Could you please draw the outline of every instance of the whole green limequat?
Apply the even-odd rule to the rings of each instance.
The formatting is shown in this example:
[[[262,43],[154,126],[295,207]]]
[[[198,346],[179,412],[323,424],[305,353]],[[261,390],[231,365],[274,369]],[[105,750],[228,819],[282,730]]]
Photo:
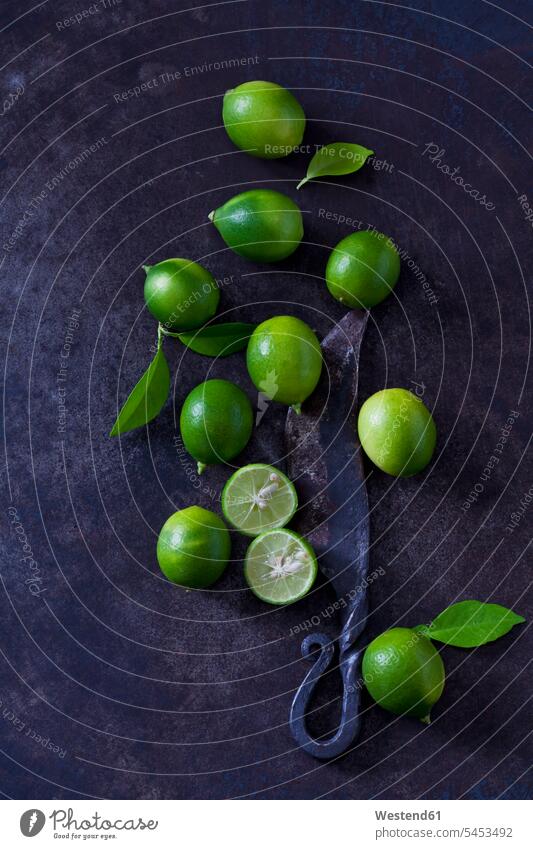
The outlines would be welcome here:
[[[278,192],[264,189],[257,189],[242,193],[230,199],[221,207],[210,213],[209,217],[227,245],[239,255],[257,262],[276,262],[284,259],[293,253],[299,245],[303,236],[303,222],[300,209],[290,198]]]
[[[229,137],[237,147],[253,156],[268,159],[280,158],[290,154],[302,141],[306,123],[304,111],[295,97],[285,88],[275,83],[264,81],[253,81],[244,83],[226,92],[223,102],[223,121]]]
[[[161,570],[169,580],[187,588],[206,588],[213,584],[223,573],[229,560],[231,548],[230,536],[225,524],[217,514],[197,506],[192,506],[174,513],[168,518],[160,532],[157,545],[157,557]]]
[[[442,694],[445,681],[445,672],[443,663],[439,653],[429,639],[408,628],[393,628],[383,633],[371,642],[364,654],[362,664],[362,673],[365,684],[372,698],[384,709],[397,715],[406,715],[415,717],[428,724],[430,720],[430,711]]]
[[[400,257],[394,245],[388,237],[375,231],[359,231],[348,236],[339,242],[330,255],[326,269],[326,283],[331,294],[340,302],[351,308],[369,308],[381,302],[390,294],[398,279],[400,271]]]
[[[247,351],[247,366],[249,374],[256,388],[269,398],[291,406],[299,413],[301,404],[314,390],[320,377],[322,366],[322,355],[319,342],[313,330],[304,322],[294,316],[275,316],[258,325],[249,340]]]
[[[365,401],[360,410],[358,418],[358,435],[363,449],[372,462],[389,475],[407,477],[416,474],[424,469],[432,458],[436,443],[436,429],[434,421],[429,411],[422,401],[409,391],[402,388],[391,388],[377,392]]]
[[[219,303],[220,293],[216,282],[212,274],[199,264],[187,259],[179,258],[171,258],[152,266],[144,266],[146,277],[144,288],[144,297],[148,309],[159,322],[169,329],[179,332],[198,328],[215,315]]]
[[[197,461],[198,471],[201,475],[207,465],[228,462],[243,450],[250,438],[253,426],[253,413],[250,401],[245,393],[235,384],[226,380],[213,379],[204,382],[195,387],[186,398],[183,404],[180,417],[180,427],[182,439],[189,454]]]

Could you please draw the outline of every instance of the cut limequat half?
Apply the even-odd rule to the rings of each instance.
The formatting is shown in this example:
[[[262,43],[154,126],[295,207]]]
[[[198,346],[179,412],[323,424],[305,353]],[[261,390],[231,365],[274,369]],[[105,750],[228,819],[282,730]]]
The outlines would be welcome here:
[[[250,464],[236,471],[228,480],[222,493],[222,511],[227,521],[240,532],[248,536],[256,536],[268,530],[284,527],[293,516],[298,506],[297,494],[294,486],[287,476],[274,467],[266,464]]]
[[[253,593],[267,603],[280,605],[295,602],[304,596],[311,588],[317,576],[318,566],[316,556],[310,544],[297,533],[284,528],[265,532],[254,539],[247,550],[244,568],[245,578]]]

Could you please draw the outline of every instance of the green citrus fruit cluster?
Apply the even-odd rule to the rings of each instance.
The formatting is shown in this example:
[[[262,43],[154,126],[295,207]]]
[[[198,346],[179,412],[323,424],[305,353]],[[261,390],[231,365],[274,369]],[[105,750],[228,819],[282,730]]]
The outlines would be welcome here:
[[[281,471],[264,463],[251,463],[233,472],[222,493],[222,511],[229,525],[252,539],[245,557],[244,576],[253,593],[270,604],[286,604],[301,598],[312,587],[317,571],[317,557],[307,541],[287,527],[299,503],[294,485]],[[406,628],[395,628],[374,639],[363,656],[363,676],[370,694],[387,710],[428,721],[430,710],[443,692],[444,672],[440,655],[426,637]],[[319,382],[323,364],[320,342],[310,326],[292,315],[276,315],[259,324],[248,339],[246,361],[249,377],[261,396],[290,406],[298,413]],[[432,416],[420,399],[403,388],[379,391],[362,404],[357,423],[360,442],[368,457],[384,472],[399,476],[415,475],[428,465],[435,450],[436,430]],[[292,256],[304,237],[302,212],[288,195],[261,187],[228,198],[208,216],[227,247],[241,257],[255,262],[275,263]],[[278,159],[291,153],[301,144],[306,124],[304,111],[293,94],[275,83],[253,80],[226,92],[223,103],[223,122],[229,138],[241,150],[260,159]],[[244,450],[252,435],[254,417],[251,402],[243,390],[228,380],[210,379],[193,388],[182,403],[179,428],[185,448],[196,461],[199,474],[210,464],[230,462]],[[230,536],[224,521],[218,515],[195,505],[172,514],[160,531],[156,553],[161,570],[169,580],[186,588],[205,589],[220,578],[231,556]],[[371,309],[393,292],[400,274],[400,256],[392,239],[374,230],[351,233],[332,248],[325,272],[326,287],[334,298],[350,309]],[[216,314],[221,293],[212,274],[196,262],[175,257],[146,268],[145,299],[147,308],[161,324],[160,333],[176,334],[201,328]]]

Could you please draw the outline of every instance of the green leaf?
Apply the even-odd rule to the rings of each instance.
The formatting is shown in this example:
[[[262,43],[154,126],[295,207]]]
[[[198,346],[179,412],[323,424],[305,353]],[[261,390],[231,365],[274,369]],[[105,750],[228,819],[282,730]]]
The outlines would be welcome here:
[[[319,149],[309,164],[306,177],[297,185],[298,190],[308,181],[322,176],[338,176],[353,173],[359,170],[374,152],[362,146],[345,142],[337,142],[325,146]]]
[[[416,630],[429,638],[446,644],[463,648],[469,648],[479,646],[495,640],[509,632],[514,625],[523,623],[526,619],[510,610],[498,604],[486,603],[474,600],[465,600],[452,605],[446,609],[428,626],[417,626]]]
[[[128,432],[145,424],[157,416],[168,397],[170,386],[170,374],[167,361],[161,347],[160,347],[148,368],[133,389],[122,408],[109,435],[114,436]]]
[[[236,322],[210,325],[197,330],[178,334],[178,338],[190,349],[197,353],[212,357],[225,357],[246,347],[250,336],[255,328],[255,324]]]

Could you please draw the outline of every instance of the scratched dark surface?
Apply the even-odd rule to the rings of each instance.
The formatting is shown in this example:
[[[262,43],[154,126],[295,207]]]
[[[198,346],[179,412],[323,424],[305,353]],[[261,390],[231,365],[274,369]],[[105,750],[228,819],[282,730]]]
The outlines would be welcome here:
[[[415,479],[393,480],[367,466],[372,538],[369,638],[392,626],[425,622],[457,598],[493,599],[528,614],[531,459],[528,280],[532,272],[531,227],[523,194],[533,206],[526,100],[531,88],[527,2],[444,2],[233,2],[205,5],[157,0],[91,4],[87,2],[1,2],[1,181],[2,345],[4,406],[0,626],[0,791],[12,798],[458,798],[531,797],[530,628],[524,625],[496,643],[473,651],[443,649],[448,681],[430,728],[385,714],[365,697],[362,735],[352,751],[334,763],[318,763],[295,748],[287,723],[291,698],[305,673],[297,627],[325,609],[333,597],[325,583],[290,609],[267,609],[245,589],[240,565],[244,542],[235,538],[235,560],[213,592],[186,594],[163,580],[155,561],[155,537],[168,514],[193,502],[216,508],[227,469],[209,470],[199,492],[178,449],[172,402],[149,428],[118,441],[107,438],[117,407],[148,363],[156,326],[143,308],[141,265],[173,255],[194,258],[226,280],[220,303],[231,319],[256,320],[284,311],[301,316],[323,337],[344,314],[321,280],[328,250],[353,229],[371,225],[393,237],[405,255],[396,295],[372,311],[361,355],[360,398],[386,386],[405,386],[421,393],[438,422],[438,453],[429,471]],[[275,80],[296,92],[309,119],[305,142],[356,141],[376,151],[377,161],[352,177],[325,180],[295,191],[310,156],[302,153],[269,164],[235,150],[220,125],[223,91],[247,79]],[[304,210],[305,244],[280,266],[255,266],[228,252],[205,216],[230,195],[255,186],[275,187],[298,200]],[[169,340],[165,346],[173,373],[175,409],[192,386],[209,374],[233,378],[256,400],[241,355],[218,363],[187,355]],[[271,404],[239,462],[277,460],[284,414]],[[314,728],[322,734],[337,724],[337,676],[330,674],[314,714]],[[457,183],[460,174],[477,199]],[[122,94],[144,84],[139,96]]]

